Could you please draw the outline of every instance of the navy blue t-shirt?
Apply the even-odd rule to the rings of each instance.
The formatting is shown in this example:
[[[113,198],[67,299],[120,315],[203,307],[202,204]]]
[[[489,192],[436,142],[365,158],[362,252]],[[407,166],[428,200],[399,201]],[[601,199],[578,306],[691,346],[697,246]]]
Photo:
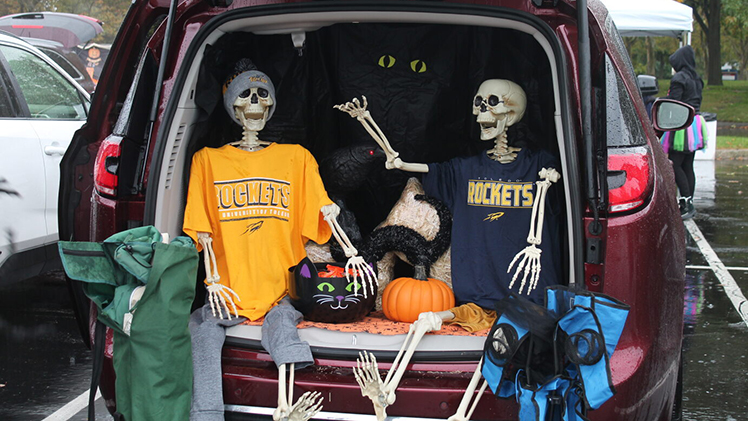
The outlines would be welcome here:
[[[503,164],[491,159],[484,153],[472,157],[458,158],[442,163],[428,165],[430,171],[422,177],[425,193],[444,201],[453,213],[451,266],[453,287],[458,305],[471,302],[488,309],[493,309],[495,303],[510,293],[509,285],[517,267],[516,261],[511,273],[506,272],[515,255],[529,245],[527,240],[539,173],[542,168],[559,168],[556,159],[546,151],[533,152],[524,147],[514,162]],[[539,304],[544,304],[545,287],[560,283],[561,265],[561,245],[559,239],[559,199],[556,193],[558,183],[553,183],[547,193],[541,246],[541,271],[537,287],[528,295],[529,276],[521,295]],[[511,289],[518,293],[523,273],[520,274]]]

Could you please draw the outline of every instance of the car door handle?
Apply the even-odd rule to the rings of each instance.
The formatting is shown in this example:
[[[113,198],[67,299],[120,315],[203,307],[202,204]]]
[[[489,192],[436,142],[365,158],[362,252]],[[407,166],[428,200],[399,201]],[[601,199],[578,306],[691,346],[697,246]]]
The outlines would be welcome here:
[[[61,156],[65,154],[66,148],[64,147],[51,145],[49,146],[44,147],[44,152],[46,155],[55,156]]]

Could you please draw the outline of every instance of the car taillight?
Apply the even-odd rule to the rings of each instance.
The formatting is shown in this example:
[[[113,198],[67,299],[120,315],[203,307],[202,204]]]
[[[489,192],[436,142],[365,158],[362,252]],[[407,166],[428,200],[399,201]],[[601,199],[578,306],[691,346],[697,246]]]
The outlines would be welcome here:
[[[639,147],[616,149],[609,149],[608,160],[608,173],[609,213],[618,213],[629,212],[645,205],[653,190],[652,157],[649,147],[643,146]]]
[[[101,145],[96,160],[94,170],[94,184],[97,191],[102,194],[111,196],[115,196],[117,192],[118,178],[118,172],[119,160],[121,151],[120,146],[121,138],[106,138]]]

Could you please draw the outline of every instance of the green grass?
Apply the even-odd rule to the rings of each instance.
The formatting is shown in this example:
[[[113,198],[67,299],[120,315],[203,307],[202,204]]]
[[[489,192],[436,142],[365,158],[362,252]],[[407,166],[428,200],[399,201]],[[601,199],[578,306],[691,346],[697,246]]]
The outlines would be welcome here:
[[[748,149],[748,137],[728,136],[721,136],[717,135],[717,149]]]
[[[718,121],[731,122],[739,122],[748,123],[748,81],[723,81],[723,86],[705,86],[703,91],[702,98],[701,111],[706,112],[716,113]],[[657,96],[665,96],[669,88],[669,80],[660,80],[660,94]]]
[[[723,81],[724,86],[704,86],[701,110],[705,112],[712,112],[717,114],[718,121],[733,122],[748,122],[748,81]],[[743,138],[743,145],[746,145],[745,140],[747,138]]]

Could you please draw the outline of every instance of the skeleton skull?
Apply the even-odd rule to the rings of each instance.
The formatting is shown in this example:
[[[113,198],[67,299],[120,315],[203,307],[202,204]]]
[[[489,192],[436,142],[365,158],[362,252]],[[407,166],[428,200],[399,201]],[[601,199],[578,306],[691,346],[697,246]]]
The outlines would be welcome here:
[[[253,87],[240,93],[233,104],[235,116],[248,131],[261,131],[264,127],[268,118],[268,114],[274,102],[268,90],[261,87]]]
[[[498,79],[490,79],[483,82],[480,86],[473,102],[473,114],[477,116],[476,122],[481,125],[481,140],[492,140],[505,133],[506,129],[521,120],[524,114],[526,106],[526,95],[520,86],[508,80]]]

